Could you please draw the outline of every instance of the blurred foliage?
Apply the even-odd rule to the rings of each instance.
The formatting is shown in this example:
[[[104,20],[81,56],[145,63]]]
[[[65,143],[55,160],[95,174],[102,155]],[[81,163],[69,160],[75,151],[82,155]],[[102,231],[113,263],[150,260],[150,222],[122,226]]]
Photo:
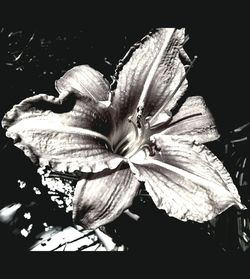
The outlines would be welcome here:
[[[6,27],[0,27],[0,38],[1,52],[0,63],[1,85],[1,94],[5,96],[4,101],[1,102],[0,117],[19,101],[34,94],[44,93],[55,95],[54,81],[74,65],[87,64],[100,71],[111,81],[111,77],[117,63],[131,44],[139,40],[148,30],[142,30],[131,34],[122,31],[116,43],[116,52],[109,48],[111,44],[102,43],[112,39],[112,34],[98,32],[98,38],[92,30],[48,30],[38,29],[30,27],[23,30],[13,30]],[[200,224],[189,222],[181,222],[173,218],[168,217],[163,211],[157,210],[148,194],[143,187],[136,198],[130,210],[141,217],[139,221],[135,221],[126,214],[122,214],[117,220],[101,229],[113,238],[117,245],[125,244],[128,251],[166,250],[170,253],[178,253],[186,251],[201,253],[224,254],[245,254],[250,253],[250,231],[249,210],[241,211],[231,208],[210,222]],[[9,219],[5,216],[0,223],[1,244],[4,248],[14,250],[28,250],[34,243],[36,236],[50,226],[59,226],[63,227],[72,226],[71,212],[63,201],[69,193],[60,193],[59,201],[53,198],[54,193],[43,182],[35,167],[21,152],[14,147],[1,128],[0,136],[1,168],[1,192],[0,209],[8,208],[11,213]],[[209,148],[222,160],[229,171],[240,193],[244,204],[249,208],[250,197],[249,188],[249,143],[250,126],[247,122],[231,131],[223,132],[221,140],[208,144]],[[77,180],[75,176],[62,177],[60,173],[51,172],[50,177],[73,188]]]

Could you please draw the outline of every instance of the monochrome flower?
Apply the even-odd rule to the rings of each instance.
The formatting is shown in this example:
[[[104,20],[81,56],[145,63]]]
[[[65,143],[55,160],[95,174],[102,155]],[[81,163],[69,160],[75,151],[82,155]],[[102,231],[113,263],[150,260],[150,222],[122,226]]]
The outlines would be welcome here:
[[[113,90],[102,74],[87,65],[76,66],[65,73],[55,84],[59,96],[55,97],[44,94],[37,95],[26,99],[11,109],[3,118],[2,125],[7,131],[6,135],[14,140],[15,145],[22,150],[33,162],[42,167],[49,165],[54,171],[69,172],[79,171],[83,174],[76,186],[73,201],[73,220],[86,229],[95,229],[112,221],[131,205],[142,182],[158,208],[165,210],[167,214],[184,221],[189,220],[204,222],[214,217],[234,205],[241,209],[246,208],[241,203],[237,190],[229,174],[221,162],[204,144],[219,138],[214,121],[201,96],[183,97],[188,85],[186,75],[193,63],[183,49],[185,41],[185,29],[160,28],[146,37],[124,56],[128,60],[119,72],[116,88]],[[182,103],[178,102],[182,96]]]

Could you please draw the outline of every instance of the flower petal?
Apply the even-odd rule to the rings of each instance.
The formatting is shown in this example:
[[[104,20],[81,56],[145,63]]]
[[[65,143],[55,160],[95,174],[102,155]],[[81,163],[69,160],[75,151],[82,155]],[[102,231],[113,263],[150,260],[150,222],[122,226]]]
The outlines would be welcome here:
[[[203,143],[215,140],[219,138],[219,135],[215,125],[214,120],[212,116],[205,103],[204,99],[200,96],[191,96],[193,97],[188,97],[181,107],[179,109],[177,113],[173,116],[171,120],[167,125],[166,129],[161,132],[161,134],[172,135],[183,135],[189,138],[189,140],[194,140],[200,143]]]
[[[118,217],[124,210],[131,206],[133,199],[137,193],[140,184],[130,170],[129,166],[126,164],[120,164],[116,170],[106,170],[97,174],[91,174],[84,179],[80,180],[77,184],[75,191],[73,203],[73,219],[75,223],[80,225],[86,229],[95,229],[112,221]]]
[[[235,205],[241,209],[245,209],[240,200],[237,190],[232,181],[231,177],[217,157],[203,145],[196,144],[187,140],[183,137],[161,135],[156,138],[158,145],[162,147],[160,154],[150,157],[144,161],[131,163],[131,167],[138,179],[145,181],[145,186],[150,195],[158,208],[165,210],[169,215],[184,221],[191,220],[199,222],[203,222],[211,219],[233,205]]]
[[[112,103],[117,111],[119,121],[121,121],[135,112],[140,105],[144,105],[144,116],[153,116],[164,103],[165,109],[170,110],[175,106],[177,101],[184,92],[187,86],[187,82],[184,78],[185,72],[184,66],[178,56],[184,42],[184,29],[177,30],[173,28],[160,28],[157,32],[150,36],[148,35],[146,40],[140,44],[139,48],[134,51],[129,61],[124,66],[120,73]],[[175,92],[182,79],[182,86]]]
[[[107,101],[110,93],[108,81],[104,79],[103,75],[99,72],[87,65],[79,65],[81,66],[76,66],[66,72],[60,79],[55,82],[55,87],[59,93],[68,92],[73,91],[71,90],[77,91],[81,94],[88,96],[96,101]]]
[[[38,163],[41,166],[49,165],[54,169],[60,171],[69,171],[80,170],[84,172],[97,172],[107,168],[115,168],[123,159],[119,156],[114,155],[111,151],[108,137],[112,128],[112,122],[111,117],[108,111],[102,104],[98,103],[87,97],[73,92],[66,92],[57,98],[43,94],[28,98],[12,108],[4,117],[2,121],[2,126],[7,130],[6,135],[14,139],[16,146],[24,151],[24,152],[34,163]]]

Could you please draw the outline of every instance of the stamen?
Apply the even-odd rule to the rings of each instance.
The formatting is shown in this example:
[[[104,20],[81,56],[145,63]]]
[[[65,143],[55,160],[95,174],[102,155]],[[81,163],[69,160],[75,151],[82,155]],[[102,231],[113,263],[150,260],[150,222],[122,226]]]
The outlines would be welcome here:
[[[186,77],[193,65],[197,58],[197,56],[194,56],[194,58],[186,71],[186,72],[175,89],[172,94],[173,95],[175,95],[186,78]],[[151,123],[155,120],[164,109],[168,103],[164,103],[158,111],[154,114],[150,120]]]
[[[129,139],[131,134],[129,133],[124,139],[123,137],[123,141],[122,139],[116,147],[114,151],[114,153],[117,153],[118,151],[121,147],[126,141],[129,142]]]
[[[137,126],[132,119],[132,116],[128,117],[129,124],[130,123],[131,123],[134,129],[134,134],[133,132],[131,132],[119,142],[119,143],[116,147],[114,151],[115,153],[118,152],[118,151],[126,141],[130,143],[131,144],[126,145],[119,153],[123,153],[131,146],[132,146],[133,141],[134,142],[136,142],[139,137],[138,129]],[[134,138],[132,141],[131,136],[132,133],[133,133],[134,137]]]
[[[154,156],[155,154],[155,149],[154,151],[153,146],[149,145],[151,144],[146,143],[141,146],[140,147],[141,150],[145,148],[148,149],[149,153],[149,156]]]
[[[161,147],[158,142],[154,136],[153,135],[150,139],[150,142],[148,142],[140,146],[140,148],[142,151],[145,147],[149,152],[149,156],[154,156],[157,152],[161,151]]]
[[[125,156],[127,158],[129,158],[135,154],[138,150],[139,149],[141,149],[141,145],[143,142],[143,137],[144,129],[138,128],[135,123],[132,119],[132,117],[130,117],[129,120],[131,124],[132,124],[135,129],[136,133],[136,136],[134,141],[130,141],[129,144],[122,149],[121,154],[125,154],[125,152],[129,150],[129,154],[128,152]],[[141,127],[144,128],[144,125]]]
[[[135,115],[128,117],[128,121],[133,125],[135,132],[135,134],[134,141],[133,141],[130,139],[128,144],[118,153],[122,154],[126,154],[124,153],[129,150],[129,153],[124,157],[128,158],[134,155],[137,151],[143,147],[148,147],[152,155],[153,150],[151,150],[150,145],[146,144],[143,145],[144,142],[145,144],[145,139],[144,134],[147,129],[149,129],[149,124],[148,122],[150,118],[147,117],[144,121],[143,117],[141,120],[139,117],[139,121],[137,118],[137,123],[134,122]],[[120,144],[119,142],[119,147],[123,144],[125,140],[122,140]],[[118,150],[118,148],[115,149]]]
[[[138,130],[137,127],[132,118],[132,116],[128,117],[128,119],[129,123],[131,123],[134,129],[135,133],[135,137],[138,138],[139,136]]]
[[[126,151],[130,149],[130,148],[134,146],[135,145],[131,142],[129,142],[129,144],[124,147],[119,153],[122,155],[125,155]],[[133,152],[135,148],[133,148],[131,152],[129,154],[133,153]],[[128,157],[128,155],[127,153],[125,157]]]

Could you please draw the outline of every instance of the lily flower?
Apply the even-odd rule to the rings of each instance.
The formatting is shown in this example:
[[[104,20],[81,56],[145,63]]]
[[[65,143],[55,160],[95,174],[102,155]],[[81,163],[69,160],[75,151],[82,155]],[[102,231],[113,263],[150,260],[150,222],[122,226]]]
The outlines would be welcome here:
[[[59,95],[58,97],[41,94],[26,99],[11,109],[3,118],[2,125],[7,131],[6,135],[14,140],[14,144],[24,152],[38,166],[50,166],[54,171],[69,172],[79,171],[83,174],[76,186],[73,199],[73,218],[76,223],[86,229],[95,229],[112,221],[130,207],[142,181],[157,207],[164,210],[169,215],[184,221],[190,220],[200,222],[208,221],[232,206],[245,209],[235,186],[229,174],[221,162],[204,144],[219,137],[213,118],[201,96],[183,97],[188,85],[186,75],[193,63],[183,49],[186,38],[184,29],[160,28],[145,37],[125,55],[126,64],[118,64],[119,73],[116,88],[112,89],[110,85],[101,73],[86,65],[75,66],[54,83]],[[182,97],[182,102],[177,103]]]

